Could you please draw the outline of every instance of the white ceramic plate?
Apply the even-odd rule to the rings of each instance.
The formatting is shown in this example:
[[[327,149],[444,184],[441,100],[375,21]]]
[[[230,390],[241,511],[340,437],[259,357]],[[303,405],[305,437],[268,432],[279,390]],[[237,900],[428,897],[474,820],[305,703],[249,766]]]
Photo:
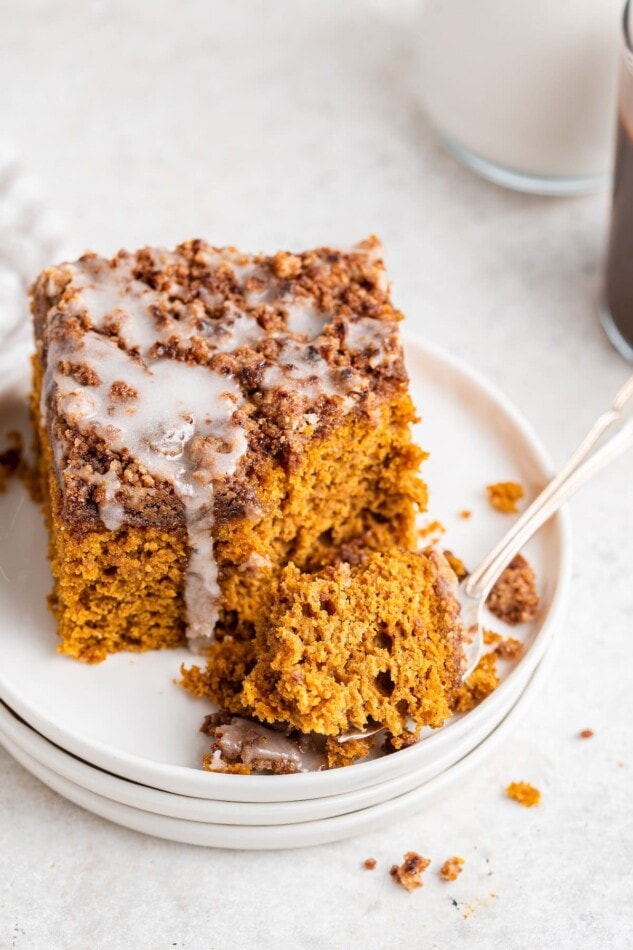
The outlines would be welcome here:
[[[528,649],[523,660],[484,703],[464,717],[454,719],[414,747],[381,759],[323,773],[283,776],[243,776],[204,773],[199,766],[208,741],[197,731],[209,705],[188,695],[174,683],[181,662],[193,661],[185,649],[141,654],[119,654],[96,666],[85,666],[55,653],[55,627],[44,602],[51,585],[41,513],[29,502],[22,488],[14,484],[0,500],[0,596],[3,607],[0,623],[0,698],[36,730],[59,746],[102,769],[143,784],[187,796],[237,802],[295,801],[339,794],[378,784],[434,761],[472,731],[474,736],[484,721],[494,727],[511,699],[519,694],[546,649],[563,604],[569,573],[568,541],[565,519],[559,516],[544,527],[526,551],[538,575],[543,606],[537,621],[520,629]],[[424,470],[432,491],[430,517],[439,518],[448,528],[443,542],[473,566],[508,526],[508,518],[488,508],[483,487],[489,482],[515,478],[525,486],[529,498],[549,477],[549,463],[541,445],[523,418],[496,389],[465,365],[426,343],[409,340],[405,345],[413,398],[424,419],[415,436],[432,455]],[[1,399],[19,404],[28,383],[14,383]],[[471,508],[474,517],[466,522],[457,516],[460,509]]]
[[[63,777],[35,760],[9,738],[3,740],[9,752],[30,772],[59,794],[94,814],[133,830],[170,840],[209,847],[251,850],[286,849],[322,844],[369,832],[401,817],[421,810],[447,791],[455,782],[460,781],[497,748],[523,716],[527,705],[537,693],[550,661],[549,654],[538,666],[526,689],[508,714],[490,735],[457,763],[434,778],[404,794],[394,796],[379,804],[339,816],[281,826],[248,826],[236,824],[219,824],[168,817],[118,803],[88,790]]]
[[[337,816],[377,804],[404,793],[432,779],[453,765],[489,735],[517,701],[513,694],[508,694],[508,700],[500,709],[498,718],[482,720],[477,729],[467,734],[431,761],[387,781],[337,795],[287,802],[233,802],[196,798],[159,790],[118,777],[93,766],[59,748],[14,715],[6,705],[0,702],[0,746],[6,740],[26,753],[30,758],[77,785],[113,801],[165,816],[222,824],[265,825],[282,825]]]

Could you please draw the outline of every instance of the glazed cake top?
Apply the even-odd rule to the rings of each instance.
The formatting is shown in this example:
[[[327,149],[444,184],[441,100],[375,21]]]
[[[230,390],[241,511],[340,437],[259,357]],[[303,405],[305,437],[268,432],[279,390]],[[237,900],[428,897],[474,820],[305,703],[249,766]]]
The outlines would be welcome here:
[[[217,248],[197,239],[170,251],[148,248],[132,253],[122,251],[110,260],[88,252],[80,260],[44,270],[33,286],[32,297],[39,357],[44,369],[40,415],[49,432],[66,518],[79,529],[93,522],[114,530],[126,523],[172,525],[186,523],[191,550],[185,593],[192,636],[208,637],[218,616],[212,605],[218,593],[211,534],[218,494],[230,479],[239,479],[247,453],[272,454],[286,466],[303,443],[354,411],[368,411],[383,396],[407,385],[397,325],[401,315],[390,304],[379,242],[372,237],[348,251],[321,248],[299,254],[245,255],[233,248]],[[248,507],[248,485],[238,493],[243,510]]]

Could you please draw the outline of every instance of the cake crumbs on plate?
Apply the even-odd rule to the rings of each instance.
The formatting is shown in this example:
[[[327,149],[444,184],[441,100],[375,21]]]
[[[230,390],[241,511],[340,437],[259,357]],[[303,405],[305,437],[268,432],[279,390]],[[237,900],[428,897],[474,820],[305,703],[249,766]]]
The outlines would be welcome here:
[[[591,728],[588,728],[581,730],[579,734],[579,737],[583,739],[588,739],[593,737],[594,736],[594,732]]]
[[[431,861],[418,853],[413,851],[404,853],[402,865],[393,865],[390,870],[390,874],[394,879],[394,881],[404,887],[407,891],[411,891],[419,887],[423,886],[422,875],[426,868],[430,865]]]
[[[485,645],[495,645],[501,642],[503,639],[502,635],[493,631],[488,629],[483,629],[483,641]]]
[[[423,526],[418,531],[419,538],[425,538],[433,534],[444,534],[446,530],[443,524],[438,520],[434,520]]]
[[[495,652],[499,658],[507,660],[516,660],[521,659],[525,651],[525,647],[523,643],[514,637],[509,637],[498,642],[495,648]]]
[[[468,712],[476,706],[496,689],[500,681],[497,673],[495,652],[491,651],[481,657],[474,671],[462,685],[457,690],[454,708],[456,712]]]
[[[404,748],[408,748],[416,744],[420,741],[419,733],[405,733],[395,737],[388,733],[382,745],[382,752],[387,755],[391,754]],[[345,745],[350,744],[347,741]]]
[[[443,881],[450,882],[454,881],[458,878],[462,871],[465,860],[458,856],[453,856],[445,861],[440,869],[439,874]]]
[[[467,577],[469,573],[462,560],[450,550],[447,549],[443,551],[443,555],[459,581],[461,581]]]
[[[516,660],[521,659],[525,651],[525,645],[519,640],[513,637],[504,638],[502,635],[489,629],[483,629],[483,641],[485,645],[493,647],[496,654],[500,659],[509,660]]]
[[[472,516],[472,511],[468,509],[462,509],[459,513],[459,518],[466,520],[470,519]]]
[[[375,858],[371,857],[364,860],[363,864],[363,868],[367,870],[373,870],[377,867],[377,862]]]
[[[520,781],[511,783],[507,786],[506,791],[507,796],[527,808],[535,806],[540,803],[541,795],[541,791],[527,782]]]
[[[489,502],[494,509],[503,513],[512,514],[518,513],[516,502],[523,498],[524,494],[523,488],[519,483],[510,481],[490,484],[486,486]]]
[[[534,572],[527,560],[519,553],[512,560],[502,573],[490,592],[487,601],[488,609],[499,619],[509,624],[514,625],[534,619],[538,612],[540,601],[536,588],[536,580]]]

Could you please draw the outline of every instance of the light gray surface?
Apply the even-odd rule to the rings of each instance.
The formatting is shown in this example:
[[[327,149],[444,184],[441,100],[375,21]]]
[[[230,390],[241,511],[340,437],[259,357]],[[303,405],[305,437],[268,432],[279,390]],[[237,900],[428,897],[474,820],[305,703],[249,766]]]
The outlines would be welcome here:
[[[371,2],[164,2],[3,3],[0,8],[0,82],[4,99],[3,126],[66,219],[74,251],[176,241],[194,234],[252,249],[348,242],[375,230],[385,242],[395,296],[414,328],[470,361],[506,391],[532,421],[559,464],[628,374],[624,363],[607,345],[595,319],[609,196],[559,201],[525,197],[498,190],[463,171],[433,143],[419,115],[407,80],[414,5]],[[358,840],[296,853],[246,854],[207,851],[146,838],[99,820],[55,796],[0,751],[0,948],[147,948],[426,948],[625,948],[633,926],[631,863],[633,855],[631,637],[633,625],[633,457],[624,457],[573,503],[575,552],[573,596],[552,678],[515,735],[482,771],[429,811]],[[433,858],[423,890],[408,894],[393,885],[386,869],[409,848]],[[542,806],[529,812],[504,799],[502,788],[512,779],[531,779],[543,792]],[[439,882],[436,868],[452,853],[466,857],[465,871],[455,885]],[[371,854],[379,860],[373,873],[359,866]],[[596,730],[591,741],[576,738],[584,726]]]

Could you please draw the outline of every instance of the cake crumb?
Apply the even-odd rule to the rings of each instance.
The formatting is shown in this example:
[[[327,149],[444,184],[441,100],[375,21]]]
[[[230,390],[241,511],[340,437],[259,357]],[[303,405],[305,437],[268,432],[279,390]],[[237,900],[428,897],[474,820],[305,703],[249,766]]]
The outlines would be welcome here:
[[[485,645],[495,645],[501,642],[503,639],[502,635],[493,631],[488,629],[483,629],[483,641]]]
[[[511,514],[518,513],[516,502],[524,497],[524,491],[522,486],[516,482],[509,481],[491,484],[486,486],[488,494],[489,501],[492,507],[503,513]]]
[[[410,851],[404,854],[404,859],[402,865],[393,865],[389,871],[394,880],[408,891],[411,891],[424,885],[421,878],[423,873],[430,864],[430,859],[425,858],[415,851]]]
[[[462,509],[459,513],[459,517],[464,520],[469,520],[472,516],[472,511],[471,511],[467,509]]]
[[[386,755],[390,754],[404,748],[408,748],[418,743],[420,740],[419,732],[406,733],[396,736],[388,734],[382,746],[382,752]]]
[[[496,653],[499,658],[507,660],[517,660],[521,658],[525,652],[525,648],[523,643],[515,638],[510,637],[500,641],[495,648]]]
[[[528,808],[540,804],[541,795],[540,791],[529,783],[525,782],[512,782],[507,786],[506,791],[508,797],[516,801],[523,806]]]
[[[447,549],[443,551],[443,555],[459,581],[461,581],[467,577],[469,573],[462,560],[458,557],[450,550]]]
[[[372,735],[363,738],[353,739],[343,742],[339,742],[337,737],[332,736],[328,736],[325,742],[325,752],[327,760],[328,768],[335,768],[347,766],[354,762],[365,758],[373,748],[376,740],[376,736]]]
[[[587,728],[588,729],[584,729],[579,733],[579,737],[583,739],[587,739],[593,737],[595,732],[591,729]]]
[[[454,707],[456,712],[468,712],[482,701],[496,689],[500,682],[496,668],[496,653],[492,651],[483,655],[472,674],[457,690]]]
[[[440,876],[444,881],[449,882],[455,881],[461,873],[465,862],[464,859],[458,856],[453,856],[445,861],[440,870]]]
[[[371,857],[366,859],[363,863],[363,867],[367,870],[373,870],[377,867],[377,862],[375,858]]]
[[[421,538],[425,538],[432,534],[443,534],[446,530],[442,523],[438,520],[434,520],[419,529],[418,533]]]
[[[531,620],[537,615],[540,601],[536,588],[536,578],[533,570],[527,561],[522,555],[518,553],[502,573],[490,592],[487,601],[488,609],[499,619],[511,625]]]

